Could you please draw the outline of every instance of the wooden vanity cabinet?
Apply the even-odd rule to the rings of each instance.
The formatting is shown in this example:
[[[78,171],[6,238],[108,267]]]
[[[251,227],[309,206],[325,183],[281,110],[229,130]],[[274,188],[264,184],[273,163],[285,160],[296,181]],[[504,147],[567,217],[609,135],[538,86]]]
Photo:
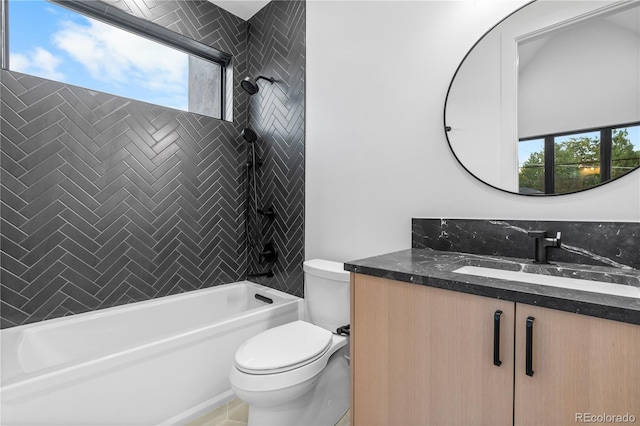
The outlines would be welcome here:
[[[516,323],[514,424],[519,425],[565,425],[585,423],[585,415],[635,416],[636,422],[640,422],[640,326],[621,322],[517,303],[516,308]],[[526,320],[533,317],[532,356],[532,376],[526,375]],[[607,421],[603,423],[623,423],[623,421]],[[582,414],[582,421],[576,418]]]
[[[358,274],[351,274],[351,372],[352,378],[351,413],[352,425],[542,425],[577,424],[577,415],[632,415],[640,422],[640,326],[457,292]],[[501,311],[498,355],[500,366],[494,365],[496,311]],[[527,349],[531,347],[529,371],[532,375],[527,375]],[[527,321],[531,343],[528,347]]]
[[[352,385],[351,413],[352,425],[464,425],[479,424],[506,425],[512,423],[513,409],[513,329],[514,303],[364,275],[352,274],[351,363]],[[500,367],[493,365],[494,331],[495,311],[502,311],[500,335]]]

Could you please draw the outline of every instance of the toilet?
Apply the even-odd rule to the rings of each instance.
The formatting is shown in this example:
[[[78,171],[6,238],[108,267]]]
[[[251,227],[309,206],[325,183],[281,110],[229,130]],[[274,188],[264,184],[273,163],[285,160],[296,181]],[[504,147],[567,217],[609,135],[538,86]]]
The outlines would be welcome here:
[[[349,353],[348,336],[337,334],[337,329],[349,324],[350,296],[349,292],[350,278],[341,263],[316,259],[303,262],[305,305],[305,321],[299,320],[269,329],[247,340],[238,348],[230,375],[231,386],[237,397],[249,404],[248,424],[252,426],[263,425],[276,426],[335,425],[347,411],[350,403],[349,380]]]

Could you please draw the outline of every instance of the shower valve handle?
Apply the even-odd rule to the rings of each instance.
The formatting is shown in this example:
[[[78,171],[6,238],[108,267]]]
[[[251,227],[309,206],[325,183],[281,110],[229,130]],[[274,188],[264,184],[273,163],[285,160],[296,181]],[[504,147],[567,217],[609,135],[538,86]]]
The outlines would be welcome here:
[[[267,263],[275,263],[278,257],[278,253],[275,248],[272,242],[265,244],[263,251],[259,255],[259,260],[260,264]]]
[[[265,210],[263,209],[258,209],[257,212],[262,215],[267,217],[270,220],[275,218],[275,212],[273,208],[274,207],[269,207],[269,208]]]

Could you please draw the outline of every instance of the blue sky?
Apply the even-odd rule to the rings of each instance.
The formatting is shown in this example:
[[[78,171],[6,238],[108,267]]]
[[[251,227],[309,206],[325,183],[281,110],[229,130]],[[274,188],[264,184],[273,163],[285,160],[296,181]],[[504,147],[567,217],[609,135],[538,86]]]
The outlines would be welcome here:
[[[44,0],[9,0],[10,69],[21,72],[126,97],[184,110],[188,110],[188,55],[86,17]]]

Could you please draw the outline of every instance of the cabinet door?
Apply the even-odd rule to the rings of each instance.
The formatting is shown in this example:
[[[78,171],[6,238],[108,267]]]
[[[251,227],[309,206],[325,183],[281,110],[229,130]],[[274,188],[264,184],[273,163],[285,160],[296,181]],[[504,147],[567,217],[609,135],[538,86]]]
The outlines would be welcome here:
[[[353,425],[440,425],[513,424],[513,343],[514,303],[363,275],[355,274],[352,280],[352,317],[351,321],[352,421]],[[500,366],[494,366],[494,315],[497,310],[502,310],[500,334]]]
[[[631,415],[640,420],[640,326],[517,303],[516,307],[515,416],[515,425],[553,425],[587,423],[585,416],[611,415]],[[533,317],[532,352],[532,376],[526,375],[526,322],[528,317]],[[617,423],[614,419],[603,423]]]

